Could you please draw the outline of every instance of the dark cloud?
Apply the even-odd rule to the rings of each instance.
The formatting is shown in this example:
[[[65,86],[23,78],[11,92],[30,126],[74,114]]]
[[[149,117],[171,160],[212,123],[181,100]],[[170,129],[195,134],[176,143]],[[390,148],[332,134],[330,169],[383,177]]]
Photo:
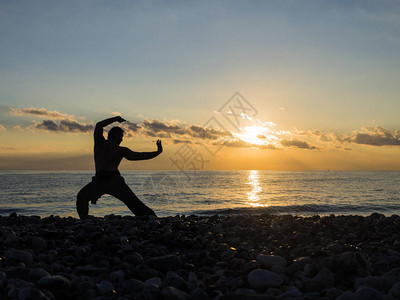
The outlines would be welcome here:
[[[88,124],[80,123],[74,120],[64,120],[60,121],[60,123],[61,127],[65,130],[63,131],[74,132],[79,132],[86,133],[91,132],[94,130],[94,126],[90,124]]]
[[[303,149],[308,149],[313,150],[317,149],[317,147],[309,145],[307,142],[299,140],[293,139],[295,140],[286,140],[284,139],[280,141],[281,145],[285,147],[293,147]]]
[[[400,132],[396,130],[394,134],[389,130],[382,127],[365,127],[362,131],[356,132],[349,140],[354,143],[359,144],[378,146],[400,146]]]
[[[37,109],[35,108],[21,108],[23,109],[15,108],[9,108],[8,110],[10,114],[15,115],[21,115],[28,114],[37,116],[41,117],[57,119],[71,119],[75,117],[73,115],[65,114],[55,111],[50,111],[44,108]]]
[[[195,138],[207,140],[217,140],[223,138],[230,137],[233,135],[228,131],[224,131],[206,127],[195,125],[182,126],[178,123],[155,120],[149,120],[145,119],[139,126],[138,132],[151,137],[183,139],[186,140]]]
[[[124,129],[125,133],[124,132],[125,137],[132,137],[136,135],[137,133],[141,128],[140,126],[135,123],[127,121],[126,121],[123,126],[120,126]]]
[[[45,120],[41,122],[38,122],[34,121],[33,124],[33,128],[42,130],[53,131],[62,131],[62,129],[60,125],[55,122],[51,120]]]
[[[150,120],[145,119],[141,124],[141,126],[145,131],[146,134],[150,136],[172,137],[172,135],[183,135],[186,133],[185,129],[179,126],[178,124],[159,121],[154,119]]]
[[[84,133],[88,133],[93,132],[94,128],[94,125],[90,124],[88,124],[80,123],[74,120],[62,120],[58,123],[52,120],[45,120],[41,122],[38,122],[34,121],[33,124],[33,128],[43,130],[55,132],[65,132]]]
[[[228,131],[219,130],[212,128],[205,127],[196,125],[192,125],[187,127],[186,126],[187,131],[188,132],[186,133],[195,138],[207,139],[212,140],[216,140],[222,138],[232,137],[232,133]]]
[[[173,143],[176,144],[192,144],[192,141],[188,140],[173,139]]]
[[[126,120],[126,124],[128,129],[129,130],[133,132],[137,132],[141,127],[135,123],[134,123],[127,121]]]

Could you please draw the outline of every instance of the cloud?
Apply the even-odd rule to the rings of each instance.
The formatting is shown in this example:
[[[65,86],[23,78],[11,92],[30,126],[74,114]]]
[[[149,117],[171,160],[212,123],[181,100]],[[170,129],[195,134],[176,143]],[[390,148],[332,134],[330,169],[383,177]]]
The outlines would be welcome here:
[[[123,128],[125,132],[124,135],[129,138],[130,137],[134,136],[139,131],[141,127],[135,123],[127,121],[121,126]]]
[[[248,147],[261,149],[265,149],[278,150],[279,148],[272,144],[261,144],[249,143],[239,139],[240,140],[235,140],[225,141],[221,144],[224,146],[231,147]]]
[[[390,130],[383,127],[376,126],[378,127],[364,127],[359,130],[357,130],[350,134],[343,133],[339,134],[335,133],[326,133],[316,130],[313,131],[293,132],[294,136],[296,135],[301,136],[322,148],[334,148],[346,150],[352,150],[344,145],[355,144],[375,146],[400,146],[400,131],[396,130],[394,133]]]
[[[186,126],[187,132],[191,137],[212,140],[216,140],[220,138],[228,138],[233,136],[231,132],[223,130],[219,130],[202,126],[195,125],[191,125],[187,127]]]
[[[136,136],[170,139],[174,144],[181,144],[185,143],[196,144],[208,143],[214,145],[220,145],[228,147],[253,147],[261,149],[276,149],[293,148],[313,150],[335,149],[352,150],[346,145],[355,144],[378,146],[400,146],[400,131],[396,130],[393,134],[390,130],[380,127],[365,127],[350,134],[343,133],[323,132],[318,130],[306,131],[294,130],[290,131],[276,130],[277,125],[271,122],[262,122],[258,120],[253,120],[253,125],[238,133],[197,125],[183,123],[178,120],[164,121],[145,118],[141,123],[125,122],[119,125],[125,130],[125,136],[129,138]],[[49,118],[39,122],[35,121],[26,129],[34,129],[55,132],[88,133],[92,133],[95,125],[76,121],[72,115],[61,113],[57,111],[50,111],[44,108],[37,109],[33,108],[9,108],[8,112],[13,115],[31,115]],[[0,124],[0,132],[7,129]],[[120,112],[113,112],[112,115],[120,115]]]
[[[307,142],[295,139],[291,140],[288,140],[284,139],[280,141],[281,145],[285,147],[291,147],[303,149],[312,149],[310,150],[318,149],[317,147],[309,145]]]
[[[44,108],[37,109],[35,108],[21,108],[23,109],[15,108],[9,108],[8,110],[11,115],[15,115],[20,116],[27,114],[29,115],[33,115],[45,118],[60,119],[73,119],[74,117],[73,115],[65,114],[55,111],[50,111]]]
[[[135,131],[136,133],[151,137],[168,138],[173,138],[177,141],[178,139],[182,139],[186,140],[191,139],[216,140],[223,138],[232,137],[232,133],[228,131],[219,130],[202,126],[196,125],[182,125],[175,121],[161,121],[154,119],[150,120],[146,119],[138,125],[135,124]]]
[[[164,137],[171,137],[174,135],[183,135],[186,133],[185,129],[180,126],[176,123],[172,123],[160,121],[155,119],[149,120],[145,119],[141,124],[141,126],[143,129],[145,134],[152,137],[157,137],[155,136]]]
[[[394,134],[389,130],[382,127],[364,127],[361,131],[357,131],[350,137],[344,140],[354,143],[366,145],[379,146],[400,146],[400,133],[397,129]]]
[[[94,125],[90,124],[88,124],[80,123],[74,120],[67,119],[63,120],[62,120],[58,123],[52,120],[45,120],[41,122],[33,121],[33,125],[30,128],[48,131],[55,132],[62,132],[85,133],[89,133],[93,132],[94,128]]]

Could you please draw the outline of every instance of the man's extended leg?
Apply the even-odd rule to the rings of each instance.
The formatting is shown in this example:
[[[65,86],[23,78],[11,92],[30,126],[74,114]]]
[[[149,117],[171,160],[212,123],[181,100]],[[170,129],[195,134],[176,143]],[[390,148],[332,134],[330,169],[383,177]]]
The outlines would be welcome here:
[[[138,216],[147,215],[152,215],[156,216],[155,212],[147,206],[138,198],[124,181],[123,178],[118,184],[114,185],[110,194],[115,197],[122,201],[132,212],[134,214]]]
[[[89,202],[92,194],[93,184],[92,182],[91,182],[81,189],[77,196],[76,206],[79,217],[82,219],[88,216],[89,208]]]

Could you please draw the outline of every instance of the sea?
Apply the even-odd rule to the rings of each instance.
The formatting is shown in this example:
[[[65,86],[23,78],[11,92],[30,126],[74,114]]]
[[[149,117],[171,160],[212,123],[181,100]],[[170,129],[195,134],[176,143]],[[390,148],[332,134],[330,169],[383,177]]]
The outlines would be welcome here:
[[[400,171],[285,171],[241,170],[239,171],[199,171],[190,173],[177,171],[121,171],[122,176],[137,196],[160,217],[195,214],[204,216],[234,214],[259,214],[268,213],[281,215],[288,214],[300,216],[324,215],[369,215],[375,212],[389,216],[400,213]],[[90,181],[94,173],[90,171],[0,171],[0,216],[7,216],[14,212],[20,215],[37,215],[43,217],[52,215],[78,217],[75,204],[77,192]],[[90,204],[88,214],[100,217],[112,214],[117,215],[133,215],[120,200],[105,194],[98,201],[96,205]]]

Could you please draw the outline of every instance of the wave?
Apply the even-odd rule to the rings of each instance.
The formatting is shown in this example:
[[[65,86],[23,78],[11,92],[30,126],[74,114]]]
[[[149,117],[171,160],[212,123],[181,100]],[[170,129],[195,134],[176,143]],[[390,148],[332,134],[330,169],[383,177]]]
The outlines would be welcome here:
[[[395,214],[398,211],[399,207],[394,205],[384,207],[377,205],[321,205],[312,204],[308,205],[297,205],[279,206],[257,207],[243,207],[229,208],[193,211],[192,214],[205,215],[224,215],[247,214],[253,215],[270,214],[275,214],[280,215],[284,214],[301,215],[319,215],[342,214],[347,215],[351,214],[364,215],[368,215],[375,212],[387,215]]]

